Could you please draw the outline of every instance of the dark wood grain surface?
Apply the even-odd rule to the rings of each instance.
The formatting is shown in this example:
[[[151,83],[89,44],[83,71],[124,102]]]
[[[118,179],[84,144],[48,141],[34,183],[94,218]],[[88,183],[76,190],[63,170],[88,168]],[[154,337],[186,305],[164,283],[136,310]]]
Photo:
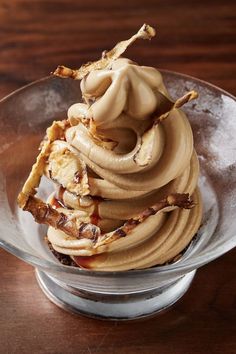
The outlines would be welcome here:
[[[130,57],[142,64],[160,67],[189,74],[208,81],[236,94],[235,78],[236,74],[236,1],[211,1],[149,0],[145,1],[131,0],[97,1],[93,0],[55,1],[16,0],[6,1],[0,0],[0,96],[2,97],[20,86],[47,75],[59,64],[77,67],[84,62],[98,58],[102,50],[110,47],[116,42],[129,36],[144,22],[149,23],[157,28],[158,36],[151,42],[141,41],[131,48],[128,53]],[[176,354],[189,353],[236,353],[236,285],[235,250],[199,270],[190,290],[176,306],[166,313],[149,320],[133,323],[101,322],[69,314],[58,308],[47,300],[37,286],[32,267],[1,250],[0,255],[1,276],[0,281],[0,353],[144,353]]]

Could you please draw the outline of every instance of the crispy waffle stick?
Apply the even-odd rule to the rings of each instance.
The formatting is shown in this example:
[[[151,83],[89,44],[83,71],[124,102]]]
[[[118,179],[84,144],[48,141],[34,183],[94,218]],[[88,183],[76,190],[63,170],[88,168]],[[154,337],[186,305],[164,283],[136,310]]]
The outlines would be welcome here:
[[[170,99],[159,92],[157,94],[160,100],[160,105],[157,110],[153,115],[153,123],[151,127],[142,135],[139,149],[134,156],[133,159],[138,165],[143,166],[148,165],[151,159],[151,152],[150,148],[152,140],[152,132],[155,127],[168,117],[171,112],[175,109],[177,109],[181,107],[188,102],[198,97],[198,93],[194,91],[189,91],[188,93],[178,99],[174,102],[170,100]]]
[[[100,70],[105,68],[109,68],[115,60],[119,58],[126,50],[130,45],[138,39],[150,39],[155,36],[156,33],[154,28],[146,24],[144,24],[135,35],[134,35],[129,39],[118,43],[114,48],[109,51],[103,52],[102,58],[99,60],[94,62],[90,62],[82,65],[79,69],[75,70],[68,68],[64,66],[58,66],[56,70],[55,70],[53,74],[60,77],[67,78],[69,77],[75,79],[80,80],[84,78],[88,73],[94,70]]]
[[[66,233],[72,237],[79,239],[89,239],[94,243],[94,247],[101,246],[126,236],[136,227],[151,216],[161,212],[172,210],[177,207],[181,208],[190,209],[194,207],[194,202],[190,199],[189,194],[180,194],[171,194],[162,200],[151,206],[135,217],[130,219],[122,226],[113,231],[102,235],[99,227],[90,223],[86,223],[63,213],[58,211],[34,196],[29,196],[28,200],[24,207],[24,211],[29,211],[34,217],[37,223],[49,225]]]
[[[27,202],[29,197],[36,194],[38,190],[36,190],[40,183],[41,178],[44,172],[45,164],[48,156],[50,152],[50,146],[53,141],[58,140],[64,139],[64,135],[65,129],[67,125],[67,121],[54,121],[52,125],[48,128],[46,133],[46,137],[41,144],[40,148],[40,152],[34,165],[33,166],[31,171],[17,199],[19,207],[23,208]]]
[[[168,117],[172,110],[181,108],[182,106],[192,100],[197,98],[198,97],[198,93],[193,90],[188,92],[184,95],[179,98],[175,101],[174,102],[170,100],[170,99],[159,92],[157,94],[160,98],[160,104],[157,111],[153,113],[154,119],[154,124],[158,124]]]

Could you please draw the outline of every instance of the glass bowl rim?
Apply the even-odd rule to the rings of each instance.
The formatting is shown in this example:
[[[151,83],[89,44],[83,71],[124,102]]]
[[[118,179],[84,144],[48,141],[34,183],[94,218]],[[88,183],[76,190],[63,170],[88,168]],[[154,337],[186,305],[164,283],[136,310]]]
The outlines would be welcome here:
[[[124,271],[106,271],[83,269],[78,267],[68,266],[59,263],[57,264],[47,260],[45,260],[28,252],[22,250],[8,243],[0,238],[0,247],[24,261],[34,266],[47,269],[52,272],[54,271],[59,272],[63,271],[64,273],[75,274],[85,276],[102,276],[100,277],[109,276],[127,276],[127,277],[135,275],[166,273],[172,273],[172,272],[197,268],[204,264],[208,263],[227,252],[236,246],[232,239],[225,242],[223,251],[219,246],[216,250],[209,251],[205,254],[198,256],[197,261],[191,263],[187,265],[185,264],[177,263],[161,266],[156,266],[149,268]],[[236,102],[236,97],[225,90],[213,84],[186,74],[164,69],[156,69],[163,74],[172,75],[177,77],[194,81],[211,89],[214,89],[231,98]],[[42,82],[56,78],[51,75],[36,80],[17,89],[0,99],[0,104],[7,100],[12,96],[30,87]]]

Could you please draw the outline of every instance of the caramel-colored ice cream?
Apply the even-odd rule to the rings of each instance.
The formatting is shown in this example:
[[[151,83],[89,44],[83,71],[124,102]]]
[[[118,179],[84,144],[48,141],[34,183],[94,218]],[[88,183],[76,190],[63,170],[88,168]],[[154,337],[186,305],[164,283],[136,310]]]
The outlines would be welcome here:
[[[199,171],[198,159],[194,149],[192,132],[188,119],[180,108],[183,104],[196,97],[196,93],[192,91],[174,102],[170,98],[163,82],[162,75],[154,68],[139,65],[128,59],[116,57],[102,68],[96,65],[82,77],[81,88],[84,103],[76,103],[69,108],[67,120],[60,123],[56,122],[47,132],[47,139],[31,175],[35,177],[40,165],[42,172],[57,185],[57,191],[49,197],[46,204],[33,197],[36,187],[28,180],[25,188],[19,198],[21,206],[32,213],[38,222],[43,222],[49,225],[48,240],[55,251],[71,257],[76,264],[90,269],[114,271],[146,268],[166,263],[181,253],[189,243],[199,228],[202,214],[201,197],[197,187]],[[67,71],[65,76],[72,76],[72,71]]]

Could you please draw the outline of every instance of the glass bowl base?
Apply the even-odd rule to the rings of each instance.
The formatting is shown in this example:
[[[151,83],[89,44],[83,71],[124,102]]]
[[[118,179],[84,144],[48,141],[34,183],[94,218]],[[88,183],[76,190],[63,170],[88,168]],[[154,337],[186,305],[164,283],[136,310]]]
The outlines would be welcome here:
[[[70,312],[98,319],[109,320],[135,320],[152,316],[165,310],[171,306],[183,296],[188,289],[193,279],[196,272],[195,270],[183,276],[173,283],[157,289],[136,294],[116,295],[109,294],[109,295],[90,293],[71,288],[61,284],[46,273],[36,269],[36,276],[39,286],[47,297],[56,305]]]

